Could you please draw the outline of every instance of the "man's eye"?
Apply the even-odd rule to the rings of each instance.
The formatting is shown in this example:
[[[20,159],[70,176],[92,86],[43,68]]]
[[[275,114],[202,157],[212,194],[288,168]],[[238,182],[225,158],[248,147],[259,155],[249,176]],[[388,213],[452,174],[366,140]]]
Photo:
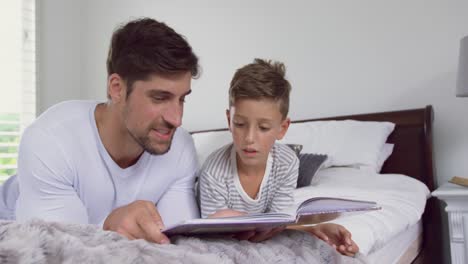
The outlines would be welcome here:
[[[234,126],[237,127],[242,127],[245,125],[243,123],[233,122]]]
[[[260,130],[263,131],[268,131],[271,129],[268,127],[260,127]]]
[[[158,102],[164,101],[166,99],[163,97],[152,97],[153,101]]]

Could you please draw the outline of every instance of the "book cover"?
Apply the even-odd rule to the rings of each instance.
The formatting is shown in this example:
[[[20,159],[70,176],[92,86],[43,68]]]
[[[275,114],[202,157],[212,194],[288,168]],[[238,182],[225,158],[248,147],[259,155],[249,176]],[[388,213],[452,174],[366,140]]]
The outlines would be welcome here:
[[[297,206],[291,209],[290,212],[278,213],[268,213],[250,214],[242,216],[231,217],[191,219],[166,228],[162,232],[169,236],[178,235],[199,235],[236,233],[246,231],[260,231],[269,229],[280,226],[314,224],[332,220],[344,215],[360,212],[372,211],[381,209],[381,207],[374,202],[370,201],[355,200],[339,198],[325,197],[315,197],[306,200]]]

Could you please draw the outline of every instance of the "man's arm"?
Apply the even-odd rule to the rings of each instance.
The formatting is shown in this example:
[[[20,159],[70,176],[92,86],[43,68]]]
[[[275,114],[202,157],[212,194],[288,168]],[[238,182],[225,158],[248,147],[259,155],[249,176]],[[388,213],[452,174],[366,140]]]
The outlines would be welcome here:
[[[195,149],[191,137],[185,142],[182,154],[177,162],[175,161],[177,165],[173,175],[164,175],[167,177],[176,177],[178,178],[169,188],[160,199],[156,205],[149,201],[137,201],[133,202],[128,205],[115,209],[105,220],[103,226],[105,230],[110,230],[115,231],[131,239],[143,238],[149,241],[163,244],[170,243],[169,238],[161,232],[165,224],[174,224],[181,221],[196,218],[200,215],[198,209],[195,199],[194,190],[195,175],[198,165]]]
[[[158,202],[156,206],[162,218],[165,225],[176,224],[185,220],[199,218],[200,214],[198,206],[195,198],[194,187],[194,177],[187,177],[180,179],[171,186],[165,193]]]
[[[23,135],[19,146],[18,169],[19,195],[16,207],[16,216],[17,220],[22,221],[33,218],[39,218],[50,221],[56,221],[76,223],[88,223],[88,217],[86,209],[77,194],[73,186],[74,173],[72,164],[68,159],[67,155],[54,138],[40,129],[32,127],[27,129]]]
[[[199,218],[200,212],[195,197],[195,192],[194,188],[196,175],[198,168],[198,161],[196,151],[192,137],[187,134],[180,138],[184,144],[180,144],[183,146],[182,154],[177,162],[177,170],[175,170],[173,175],[166,175],[166,177],[176,177],[178,178],[169,188],[158,201],[156,207],[162,217],[164,224],[167,225],[176,224],[185,220]],[[176,142],[179,144],[182,142]],[[175,211],[174,208],[178,208]]]

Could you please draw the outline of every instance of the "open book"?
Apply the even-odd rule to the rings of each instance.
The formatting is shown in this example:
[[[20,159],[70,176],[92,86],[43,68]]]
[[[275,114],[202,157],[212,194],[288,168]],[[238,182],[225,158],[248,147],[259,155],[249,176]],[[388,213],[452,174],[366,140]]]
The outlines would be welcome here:
[[[168,236],[177,235],[195,235],[235,233],[254,230],[259,231],[281,226],[313,224],[332,220],[342,215],[346,214],[376,210],[382,209],[374,202],[339,198],[323,197],[317,197],[308,199],[300,204],[292,213],[268,213],[250,214],[242,216],[215,218],[193,219],[165,228],[162,232]]]

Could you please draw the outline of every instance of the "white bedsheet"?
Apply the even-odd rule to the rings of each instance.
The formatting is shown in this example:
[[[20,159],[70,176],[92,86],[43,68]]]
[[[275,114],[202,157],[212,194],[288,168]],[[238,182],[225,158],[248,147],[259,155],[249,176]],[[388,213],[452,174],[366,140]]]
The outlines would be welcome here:
[[[382,210],[344,217],[331,221],[342,225],[349,229],[354,240],[360,248],[360,252],[367,255],[382,247],[388,241],[401,232],[417,222],[421,217],[425,207],[426,200],[430,195],[428,188],[421,182],[417,180],[403,175],[393,174],[379,174],[352,168],[330,168],[319,171],[316,177],[320,177],[318,181],[315,185],[300,188],[295,191],[295,199],[297,204],[308,198],[318,196],[337,197],[375,201],[382,206]]]

